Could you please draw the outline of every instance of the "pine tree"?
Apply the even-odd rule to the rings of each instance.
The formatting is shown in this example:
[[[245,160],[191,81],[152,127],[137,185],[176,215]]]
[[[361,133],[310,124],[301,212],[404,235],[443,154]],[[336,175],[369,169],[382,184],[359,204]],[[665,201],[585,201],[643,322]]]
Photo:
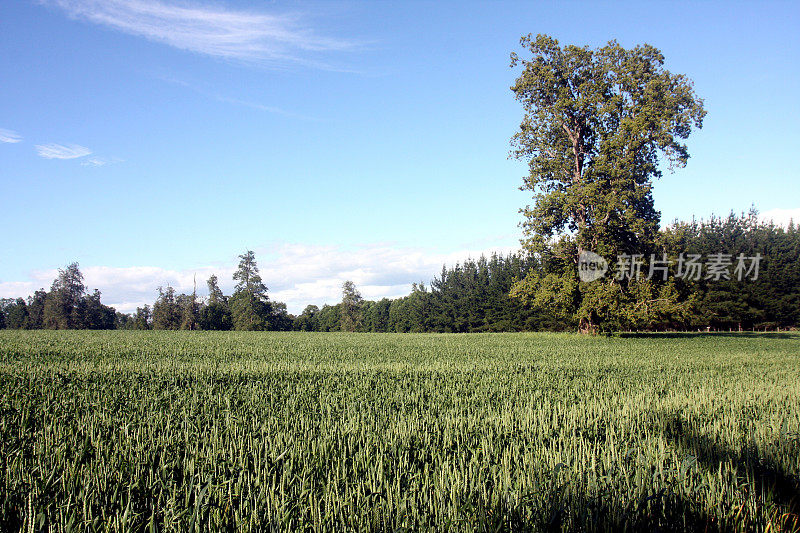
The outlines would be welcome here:
[[[271,309],[267,293],[267,288],[262,282],[253,252],[249,250],[239,256],[240,260],[237,270],[232,277],[237,283],[230,302],[233,326],[237,330],[265,330],[270,329],[269,319],[271,314]]]

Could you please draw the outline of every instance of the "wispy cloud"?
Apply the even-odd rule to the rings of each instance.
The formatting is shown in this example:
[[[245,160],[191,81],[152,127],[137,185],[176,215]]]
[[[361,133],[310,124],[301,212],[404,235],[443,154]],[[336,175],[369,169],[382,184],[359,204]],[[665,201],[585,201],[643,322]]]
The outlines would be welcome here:
[[[181,49],[214,57],[277,65],[289,62],[313,64],[313,56],[323,52],[339,51],[353,48],[356,44],[348,40],[321,36],[306,26],[300,16],[271,14],[204,5],[185,3],[177,5],[154,0],[48,0],[52,4],[61,8],[74,18],[86,20]]]
[[[81,162],[82,166],[100,167],[103,166],[123,162],[123,160],[118,158],[111,158],[91,157]]]
[[[335,304],[341,300],[341,285],[346,280],[354,281],[365,299],[393,298],[408,295],[413,282],[428,282],[440,272],[443,264],[452,265],[469,257],[476,258],[483,254],[488,255],[492,252],[507,253],[515,249],[508,246],[482,249],[463,249],[447,252],[414,247],[395,247],[384,244],[372,244],[349,248],[344,247],[294,244],[282,244],[268,249],[255,249],[262,277],[269,288],[271,300],[285,302],[290,312],[299,313],[308,304]],[[154,302],[158,286],[172,285],[179,292],[191,293],[196,275],[198,294],[205,295],[206,281],[211,274],[217,274],[222,290],[230,295],[234,285],[232,277],[238,259],[230,258],[219,265],[180,270],[148,266],[117,267],[89,266],[81,268],[87,287],[100,289],[103,294],[103,302],[123,312],[132,312],[137,307]],[[40,287],[49,287],[58,272],[54,269],[34,272],[28,280],[0,282],[0,297],[27,296]]]
[[[309,117],[283,109],[279,107],[262,104],[258,102],[225,96],[213,91],[209,89],[205,89],[198,84],[179,79],[173,76],[154,76],[158,79],[165,82],[181,86],[191,90],[205,97],[229,104],[246,107],[260,111],[303,120],[316,120]]]
[[[0,128],[0,142],[5,143],[17,143],[21,141],[22,137],[17,133],[11,130],[4,129]]]
[[[73,159],[83,157],[92,154],[91,150],[85,147],[76,144],[64,145],[53,143],[50,144],[36,145],[36,149],[39,156],[48,159]]]

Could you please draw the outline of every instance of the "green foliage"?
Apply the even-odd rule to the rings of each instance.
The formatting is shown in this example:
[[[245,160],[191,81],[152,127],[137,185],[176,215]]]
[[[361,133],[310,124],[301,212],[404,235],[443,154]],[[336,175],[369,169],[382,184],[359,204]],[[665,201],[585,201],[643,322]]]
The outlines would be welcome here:
[[[152,328],[152,319],[150,305],[146,305],[142,307],[137,307],[136,311],[132,319],[131,328],[137,330],[147,330]]]
[[[623,338],[553,334],[403,335],[159,331],[153,332],[1,331],[0,336],[0,530],[5,531],[540,531],[776,531],[797,529],[800,464],[800,337],[796,334],[681,335]]]
[[[512,155],[530,165],[522,189],[533,192],[534,205],[523,208],[526,249],[542,258],[556,257],[572,268],[549,269],[545,274],[576,278],[575,266],[582,251],[589,250],[611,259],[621,254],[649,254],[654,250],[660,216],[652,198],[652,179],[660,177],[659,159],[664,158],[672,166],[685,166],[689,155],[684,141],[695,127],[700,129],[705,112],[702,101],[694,94],[690,79],[664,70],[664,58],[658,49],[646,44],[628,50],[613,41],[592,51],[589,47],[560,46],[557,40],[545,35],[522,37],[521,44],[532,54],[528,60],[512,54],[511,66],[522,65],[523,71],[511,88],[525,113],[519,130],[512,139]],[[593,287],[587,291],[574,288],[571,295],[554,293],[546,297],[567,305],[558,313],[576,316],[582,330],[596,330],[605,317],[618,317],[620,308],[632,299],[624,280],[615,286]],[[514,288],[517,295],[544,282],[549,290],[563,291],[570,283],[535,278]]]
[[[340,320],[341,310],[341,305],[330,306],[326,304],[319,311],[316,316],[318,327],[318,331],[326,332],[339,331],[341,330]]]
[[[267,294],[267,288],[262,282],[253,252],[248,250],[240,256],[239,266],[232,278],[237,281],[234,293],[230,299],[231,317],[234,330],[257,331],[270,329],[269,319],[272,311]]]
[[[204,330],[211,330],[226,331],[233,328],[231,313],[228,303],[214,302],[201,307],[200,312],[200,328]]]
[[[14,329],[114,329],[117,324],[117,314],[114,309],[102,304],[100,291],[96,289],[88,294],[83,284],[83,276],[78,267],[78,263],[72,263],[64,269],[59,269],[59,276],[53,283],[49,292],[43,289],[35,291],[26,303],[22,298],[15,300],[3,299],[0,308],[4,318],[2,327]]]
[[[626,50],[614,41],[594,50],[573,46],[560,47],[558,41],[546,35],[530,36],[521,38],[521,44],[532,54],[529,60],[512,54],[512,66],[521,65],[524,69],[511,89],[523,106],[525,114],[518,133],[512,139],[513,155],[528,162],[530,170],[522,188],[534,192],[535,205],[524,210],[528,245],[537,252],[553,237],[572,234],[560,251],[564,255],[569,249],[576,260],[578,250],[592,250],[602,255],[643,252],[651,245],[658,227],[659,215],[652,204],[651,179],[660,177],[659,156],[663,155],[671,166],[684,166],[689,156],[685,141],[693,127],[701,127],[705,113],[702,100],[694,94],[691,81],[683,75],[675,75],[663,68],[664,56],[649,44]]]
[[[240,260],[237,270],[233,275],[233,279],[237,282],[234,293],[245,293],[255,299],[267,300],[267,288],[263,283],[259,273],[254,253],[249,250],[239,256]]]
[[[282,302],[271,302],[271,315],[269,320],[270,330],[273,331],[291,331],[293,328],[294,316],[288,313],[286,304]]]
[[[364,309],[363,313],[364,317],[363,330],[369,332],[383,332],[390,331],[389,326],[389,314],[391,302],[388,298],[384,298],[377,302],[369,301],[364,302]]]
[[[115,309],[101,304],[101,292],[95,288],[91,295],[87,295],[83,298],[79,307],[79,314],[81,317],[80,321],[81,329],[115,329],[116,315]]]
[[[158,297],[153,306],[152,319],[153,325],[153,329],[168,330],[176,330],[180,328],[181,318],[181,310],[179,306],[174,288],[169,285],[165,289],[158,287]]]
[[[348,280],[342,284],[342,300],[340,310],[340,326],[342,331],[349,332],[357,331],[361,328],[362,322],[362,313],[364,301],[360,293],[352,281]]]
[[[26,325],[28,321],[28,312],[27,305],[24,299],[20,298],[14,299],[3,299],[2,302],[5,325],[6,328],[11,329],[23,329]]]
[[[271,308],[269,302],[253,296],[243,291],[239,291],[234,293],[230,300],[231,313],[233,328],[240,331],[262,331],[270,329],[268,320],[271,313]]]
[[[233,325],[230,307],[228,299],[219,287],[216,275],[212,274],[207,281],[209,295],[205,305],[201,306],[199,313],[200,316],[199,321],[200,328],[204,330],[218,330],[223,331],[232,329]]]
[[[200,314],[200,305],[197,299],[196,293],[193,290],[193,293],[188,295],[181,294],[181,295],[177,297],[176,302],[181,311],[180,325],[180,329],[185,330],[194,330],[199,328]]]
[[[408,312],[412,316],[421,317],[420,329],[408,328],[408,331],[464,332],[499,331],[516,331],[541,328],[548,319],[547,314],[528,308],[518,300],[509,297],[509,293],[515,281],[523,278],[538,265],[536,258],[513,253],[505,257],[493,254],[490,258],[482,257],[476,260],[467,260],[448,269],[443,267],[441,274],[432,280],[429,292],[420,283],[409,297],[411,306]]]
[[[509,293],[516,280],[525,279],[528,273],[539,268],[539,262],[533,258],[515,254],[504,256],[494,254],[489,258],[482,257],[477,260],[467,260],[450,268],[444,267],[440,276],[434,278],[429,289],[422,283],[413,283],[411,295],[392,300],[364,301],[360,304],[360,321],[353,330],[364,332],[458,332],[517,331],[539,329],[563,330],[572,328],[572,315],[554,315],[552,308],[542,309],[536,308],[523,298],[510,297]],[[342,331],[342,303],[333,306],[327,305],[320,309],[313,305],[296,319],[293,329],[304,331]]]
[[[317,305],[308,305],[303,311],[295,320],[293,324],[293,329],[299,331],[319,331],[318,317],[319,309]]]
[[[53,283],[44,303],[42,325],[49,329],[74,329],[82,326],[81,308],[80,303],[84,296],[85,292],[82,273],[80,272],[78,263],[72,263],[64,269],[58,269],[58,277]]]
[[[512,288],[510,294],[529,308],[548,313],[556,322],[574,329],[581,324],[594,324],[594,331],[647,330],[748,329],[769,329],[797,327],[800,323],[800,268],[796,259],[800,253],[800,234],[796,227],[783,228],[759,222],[756,210],[751,213],[688,223],[676,222],[659,233],[656,245],[656,258],[665,255],[672,260],[666,281],[657,276],[652,279],[628,280],[623,284],[615,279],[614,263],[604,279],[587,283],[578,282],[559,261],[543,261],[541,267],[533,269]],[[735,273],[735,264],[729,268],[731,279],[709,280],[705,271],[697,280],[679,276],[678,257],[695,254],[705,259],[720,252],[734,258],[760,255],[758,279],[745,276],[740,280]],[[649,260],[645,260],[642,271],[647,273]]]
[[[800,325],[800,264],[797,260],[800,255],[800,230],[794,225],[784,228],[758,221],[758,212],[753,208],[749,213],[738,216],[732,213],[725,218],[713,217],[709,221],[675,222],[662,232],[659,245],[667,253],[677,257],[679,253],[707,255],[724,252],[734,258],[741,254],[747,257],[761,255],[758,279],[741,282],[733,274],[730,280],[709,280],[702,277],[698,280],[676,280],[675,287],[679,299],[690,302],[692,312],[683,320],[683,324],[719,329],[784,328]]]
[[[34,292],[34,294],[28,299],[27,306],[27,316],[25,320],[25,329],[42,329],[45,325],[45,309],[48,299],[48,294],[45,290],[41,289]]]

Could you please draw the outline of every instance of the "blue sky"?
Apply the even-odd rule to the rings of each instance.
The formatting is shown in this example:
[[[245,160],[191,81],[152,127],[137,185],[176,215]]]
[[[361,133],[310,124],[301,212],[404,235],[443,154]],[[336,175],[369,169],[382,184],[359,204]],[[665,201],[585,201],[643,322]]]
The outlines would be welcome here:
[[[414,281],[428,281],[441,265],[491,250],[507,251],[517,247],[519,213],[529,196],[518,190],[525,165],[507,160],[508,142],[523,113],[508,88],[519,73],[508,66],[522,34],[550,33],[564,43],[597,46],[615,38],[625,47],[647,42],[663,50],[669,70],[690,76],[708,111],[703,129],[691,135],[689,165],[655,184],[655,199],[665,221],[747,210],[752,205],[777,218],[800,215],[800,174],[795,163],[800,136],[800,41],[797,36],[800,8],[794,3],[678,3],[214,2],[135,0],[54,0],[0,2],[0,223],[4,229],[0,269],[0,296],[23,296],[51,282],[55,269],[77,259],[90,286],[102,289],[105,302],[127,311],[153,299],[156,286],[168,283],[190,291],[195,272],[201,286],[208,273],[216,271],[228,289],[238,253],[254,248],[271,295],[297,312],[307,303],[336,302],[342,279],[354,279],[366,297],[398,296]]]

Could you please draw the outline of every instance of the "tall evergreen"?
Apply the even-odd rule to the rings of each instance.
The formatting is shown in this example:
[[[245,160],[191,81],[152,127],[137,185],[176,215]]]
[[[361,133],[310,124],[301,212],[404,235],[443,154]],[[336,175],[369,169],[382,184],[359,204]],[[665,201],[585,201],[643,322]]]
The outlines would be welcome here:
[[[233,327],[237,330],[265,330],[270,329],[270,322],[271,308],[267,293],[267,288],[260,277],[254,253],[249,250],[239,256],[240,261],[233,278],[237,283],[230,301]]]

